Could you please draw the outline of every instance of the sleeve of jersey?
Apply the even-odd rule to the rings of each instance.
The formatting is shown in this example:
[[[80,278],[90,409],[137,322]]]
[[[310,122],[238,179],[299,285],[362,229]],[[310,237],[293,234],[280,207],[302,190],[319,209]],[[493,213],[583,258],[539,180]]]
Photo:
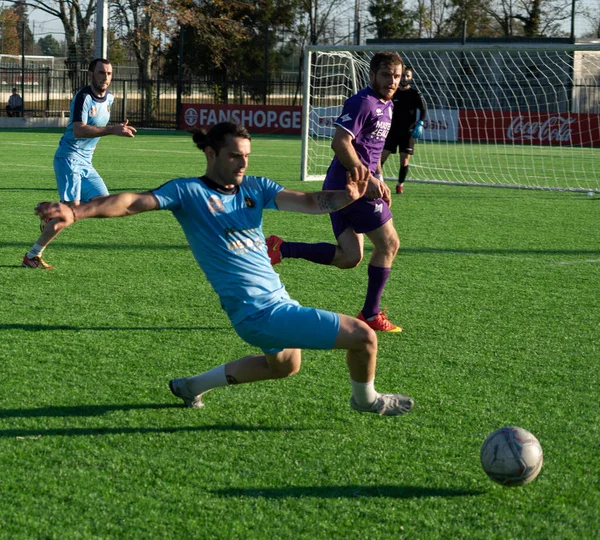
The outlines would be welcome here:
[[[160,209],[177,210],[181,204],[181,191],[178,179],[167,182],[154,190],[151,191],[158,201]]]
[[[422,94],[418,89],[417,91],[420,102],[419,111],[420,109],[420,115],[419,119],[423,121],[425,121],[427,116],[427,105],[425,100]]]
[[[257,185],[262,193],[263,197],[263,208],[268,209],[277,209],[275,202],[275,198],[278,193],[284,190],[284,187],[273,181],[267,178],[260,177],[256,179],[257,181]]]
[[[73,105],[72,118],[72,122],[81,122],[87,124],[88,120],[88,116],[91,100],[90,96],[83,92],[79,92],[75,97]]]
[[[362,99],[350,99],[346,101],[341,114],[333,124],[340,127],[349,133],[350,133],[354,139],[360,133],[361,129],[364,124],[369,112],[368,104]]]

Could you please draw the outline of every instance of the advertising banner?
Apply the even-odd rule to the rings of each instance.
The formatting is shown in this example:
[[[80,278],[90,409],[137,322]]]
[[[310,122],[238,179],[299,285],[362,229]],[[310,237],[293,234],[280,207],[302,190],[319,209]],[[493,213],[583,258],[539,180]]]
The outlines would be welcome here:
[[[461,141],[480,142],[490,142],[537,145],[600,146],[600,115],[596,114],[561,113],[535,113],[512,111],[461,110],[459,137]]]
[[[301,135],[302,107],[298,106],[241,105],[195,104],[182,104],[180,127],[189,130],[201,128],[209,128],[218,123],[226,121],[242,124],[252,133],[288,134]]]

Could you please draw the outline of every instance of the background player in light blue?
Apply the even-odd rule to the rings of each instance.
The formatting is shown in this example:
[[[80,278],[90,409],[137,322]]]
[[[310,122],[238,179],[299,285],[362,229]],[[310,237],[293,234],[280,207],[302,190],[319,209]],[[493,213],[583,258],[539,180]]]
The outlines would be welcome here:
[[[104,218],[125,216],[152,210],[166,209],[171,211],[182,227],[195,258],[220,298],[221,303],[238,335],[248,343],[262,350],[262,354],[253,354],[222,365],[194,377],[170,380],[171,391],[189,407],[205,407],[201,396],[211,389],[228,385],[288,377],[300,371],[301,349],[346,349],[352,388],[351,407],[357,411],[392,416],[408,412],[413,406],[413,399],[401,394],[379,394],[374,387],[377,351],[377,336],[367,324],[353,317],[301,306],[290,297],[270,264],[262,228],[263,209],[274,209],[316,214],[330,213],[348,205],[361,197],[367,188],[369,171],[356,167],[346,173],[348,183],[337,190],[306,193],[286,189],[269,179],[244,175],[251,149],[250,135],[243,126],[226,122],[213,127],[207,134],[197,132],[193,139],[207,157],[206,174],[200,177],[175,179],[150,192],[116,194],[73,207],[58,203],[40,203],[35,212],[43,218],[57,219],[65,227],[80,219],[96,217]]]
[[[114,96],[108,91],[112,78],[112,67],[109,61],[104,59],[95,59],[90,64],[88,70],[89,85],[79,90],[72,100],[70,106],[70,117],[67,128],[59,143],[54,159],[54,167],[60,200],[71,206],[100,197],[107,196],[109,193],[104,182],[92,165],[93,154],[100,137],[114,135],[133,138],[136,130],[126,122],[119,124],[108,126]],[[64,225],[58,221],[42,222],[40,226],[42,233],[34,245],[24,256],[22,266],[30,268],[53,269],[42,258],[42,254],[47,245],[59,235]]]

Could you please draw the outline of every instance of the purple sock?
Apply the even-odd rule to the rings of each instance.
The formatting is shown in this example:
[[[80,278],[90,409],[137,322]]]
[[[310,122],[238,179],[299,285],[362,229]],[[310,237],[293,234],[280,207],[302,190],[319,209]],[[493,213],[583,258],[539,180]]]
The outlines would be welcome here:
[[[385,268],[368,265],[368,282],[367,293],[364,305],[362,311],[363,316],[367,319],[376,315],[381,311],[380,306],[380,300],[386,283],[391,273],[391,268]]]
[[[315,244],[295,242],[284,242],[281,247],[281,252],[282,258],[301,258],[319,264],[330,265],[335,255],[336,246],[328,243],[319,243]]]

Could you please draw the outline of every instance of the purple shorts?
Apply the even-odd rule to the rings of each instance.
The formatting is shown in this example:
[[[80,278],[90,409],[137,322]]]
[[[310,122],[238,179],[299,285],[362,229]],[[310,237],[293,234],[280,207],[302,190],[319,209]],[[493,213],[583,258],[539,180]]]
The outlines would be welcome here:
[[[363,197],[340,210],[330,214],[331,225],[336,239],[349,227],[359,234],[367,233],[377,229],[393,218],[388,204],[381,199],[370,200]]]

